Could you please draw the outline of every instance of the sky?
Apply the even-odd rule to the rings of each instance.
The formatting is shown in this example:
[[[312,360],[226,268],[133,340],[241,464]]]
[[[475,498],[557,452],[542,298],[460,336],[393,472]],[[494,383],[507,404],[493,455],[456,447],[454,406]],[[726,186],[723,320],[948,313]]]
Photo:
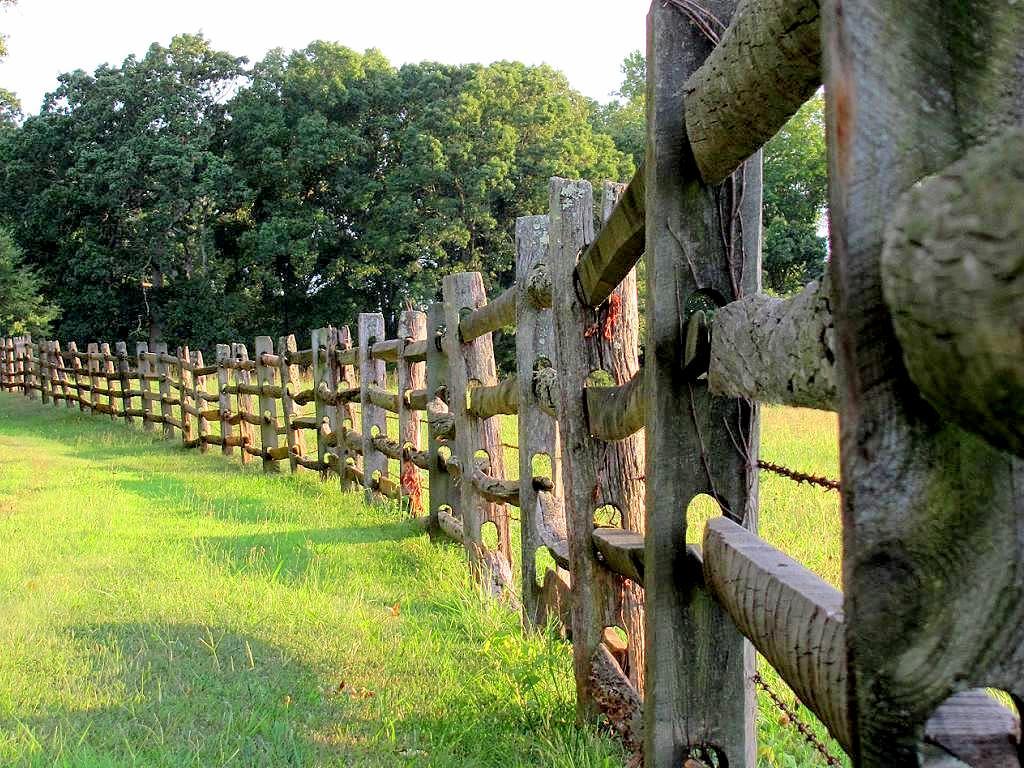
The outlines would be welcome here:
[[[548,63],[565,73],[574,89],[605,102],[621,82],[621,62],[630,51],[645,48],[645,17],[651,0],[390,0],[336,0],[112,0],[19,0],[15,7],[0,11],[0,33],[8,36],[9,57],[0,64],[0,87],[16,92],[26,113],[36,113],[46,92],[55,89],[57,73],[79,69],[91,71],[103,63],[117,64],[130,54],[142,55],[152,42],[168,43],[174,34],[202,32],[216,48],[256,61],[272,48],[299,49],[316,39],[333,40],[356,50],[378,47],[395,65],[428,60],[453,64],[514,59],[531,64]]]

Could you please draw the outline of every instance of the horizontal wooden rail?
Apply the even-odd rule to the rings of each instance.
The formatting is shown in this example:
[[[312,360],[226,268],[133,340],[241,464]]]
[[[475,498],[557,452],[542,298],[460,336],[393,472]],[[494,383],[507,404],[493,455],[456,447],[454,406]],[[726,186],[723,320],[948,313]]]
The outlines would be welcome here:
[[[516,321],[516,290],[513,286],[482,307],[473,310],[464,315],[460,320],[458,331],[463,343],[468,343],[484,335],[498,330],[504,327],[515,325]]]
[[[612,571],[641,585],[644,577],[644,550],[645,544],[643,535],[618,528],[608,528],[602,527],[594,529],[593,536],[594,545],[599,555],[599,560]]]
[[[398,413],[399,409],[399,398],[398,393],[389,391],[381,387],[374,385],[368,385],[366,388],[367,395],[369,402],[376,406],[392,413]]]
[[[477,386],[469,389],[469,395],[468,412],[480,418],[486,418],[500,414],[518,414],[518,381],[515,375],[502,380],[499,384],[490,386]]]
[[[605,441],[622,440],[643,428],[645,423],[645,396],[643,370],[640,370],[631,380],[620,386],[612,387],[587,387],[584,391],[588,423],[592,436]]]

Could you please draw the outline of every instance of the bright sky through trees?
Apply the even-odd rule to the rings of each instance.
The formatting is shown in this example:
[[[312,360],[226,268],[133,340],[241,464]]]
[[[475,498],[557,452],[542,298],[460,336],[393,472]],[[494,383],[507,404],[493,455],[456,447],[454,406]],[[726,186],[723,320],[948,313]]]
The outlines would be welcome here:
[[[355,50],[377,47],[395,64],[431,60],[454,64],[512,59],[532,64],[547,63],[565,72],[572,86],[588,96],[604,101],[621,83],[620,63],[631,50],[644,48],[645,18],[650,0],[517,0],[508,3],[491,0],[336,0],[92,0],[25,0],[0,14],[0,32],[9,36],[10,56],[0,64],[0,84],[17,94],[26,113],[36,113],[46,92],[55,88],[57,73],[80,68],[90,72],[103,63],[119,64],[129,52],[141,56],[152,42],[167,44],[175,33],[202,31],[215,48],[258,61],[271,47],[302,48],[315,39],[335,40]]]

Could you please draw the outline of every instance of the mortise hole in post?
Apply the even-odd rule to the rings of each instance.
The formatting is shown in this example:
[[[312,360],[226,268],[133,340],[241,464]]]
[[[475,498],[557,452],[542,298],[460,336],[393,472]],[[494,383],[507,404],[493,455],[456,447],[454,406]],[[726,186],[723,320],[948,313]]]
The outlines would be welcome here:
[[[370,430],[370,434],[371,438],[375,438],[381,436],[381,431],[379,425],[372,425]]]
[[[683,766],[689,768],[695,763],[703,768],[728,768],[728,761],[724,753],[717,745],[705,743],[686,746],[685,750]]]
[[[474,452],[473,459],[474,457],[474,463],[482,461],[485,461],[487,465],[485,471],[489,470],[491,463],[490,455],[485,449],[479,449]]]
[[[609,372],[599,369],[591,372],[588,376],[584,384],[585,387],[612,387],[617,385],[613,377]]]
[[[534,554],[535,574],[535,580],[538,587],[543,587],[547,571],[556,571],[557,565],[546,545],[537,548]]]
[[[531,461],[531,475],[534,477],[541,477],[552,478],[552,464],[550,456],[545,452],[532,454]]]
[[[722,506],[715,498],[707,494],[698,494],[692,498],[687,506],[685,515],[687,532],[687,543],[702,543],[704,530],[709,519],[723,515]]]
[[[442,463],[445,463],[451,458],[452,452],[449,446],[445,445],[438,446],[437,452],[438,456]]]
[[[493,550],[497,550],[499,539],[497,526],[493,521],[489,521],[482,524],[481,529],[481,538],[482,544],[486,549]]]
[[[709,320],[714,316],[715,311],[729,302],[718,292],[712,289],[704,288],[697,290],[690,294],[684,305],[684,318],[688,319],[692,315],[698,311],[704,311]]]
[[[612,528],[622,528],[622,515],[620,510],[615,506],[610,504],[606,504],[595,510],[593,517],[595,527]]]

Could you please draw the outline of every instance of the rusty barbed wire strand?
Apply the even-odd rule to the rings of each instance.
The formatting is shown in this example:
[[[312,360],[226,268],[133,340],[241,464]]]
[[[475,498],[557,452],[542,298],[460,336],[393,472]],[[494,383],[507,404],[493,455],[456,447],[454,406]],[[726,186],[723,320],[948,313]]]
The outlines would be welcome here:
[[[758,467],[764,470],[792,480],[798,483],[805,483],[837,492],[841,490],[841,485],[839,481],[824,476],[820,476],[798,471],[788,467],[764,460],[758,460]]]
[[[804,738],[807,742],[823,756],[827,764],[836,768],[842,768],[842,762],[834,756],[812,730],[781,697],[778,693],[771,688],[759,673],[755,673],[753,677],[753,683],[767,694],[775,706],[788,720],[787,724],[792,725]]]

